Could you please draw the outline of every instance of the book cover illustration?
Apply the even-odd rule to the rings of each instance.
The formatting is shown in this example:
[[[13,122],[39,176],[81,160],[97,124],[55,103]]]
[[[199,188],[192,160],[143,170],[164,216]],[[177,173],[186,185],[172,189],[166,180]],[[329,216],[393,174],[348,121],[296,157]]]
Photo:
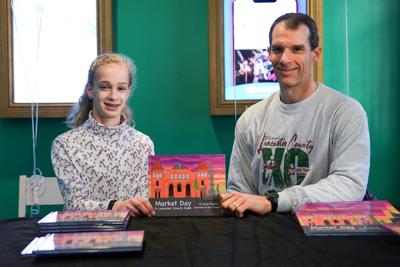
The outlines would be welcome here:
[[[384,228],[389,230],[390,231],[395,234],[400,235],[400,221],[396,223],[382,224],[382,228],[383,226]]]
[[[332,210],[359,210],[372,209],[387,210],[391,210],[397,214],[398,212],[391,203],[385,200],[376,200],[374,201],[354,201],[332,202],[315,202],[307,203],[303,204],[300,208],[302,210],[316,210],[320,211],[325,210],[331,211]]]
[[[148,174],[149,194],[149,199],[151,203],[156,210],[156,216],[221,216],[221,209],[217,194],[226,190],[225,155],[213,154],[207,155],[203,154],[195,155],[157,155],[149,157],[149,170]]]
[[[123,230],[127,228],[130,218],[129,211],[125,210],[100,210],[98,211],[58,211],[50,213],[40,220],[38,222],[39,229],[43,233],[77,232],[96,231],[108,231]]]
[[[390,234],[390,232],[382,227],[382,224],[396,222],[400,220],[400,213],[387,201],[382,200],[378,201],[360,201],[338,202],[323,202],[309,203],[305,204],[296,211],[296,216],[306,235],[369,235]]]
[[[142,251],[143,246],[144,232],[142,229],[137,231],[126,231],[104,232],[92,232],[70,233],[57,233],[49,234],[43,237],[36,237],[20,254],[24,256],[37,255],[77,254],[86,253],[126,252]]]
[[[58,211],[50,213],[38,222],[40,224],[76,224],[83,223],[81,224],[91,223],[89,224],[96,223],[105,223],[103,222],[111,223],[115,223],[119,224],[124,222],[129,216],[129,211],[125,210],[99,210],[95,211]]]

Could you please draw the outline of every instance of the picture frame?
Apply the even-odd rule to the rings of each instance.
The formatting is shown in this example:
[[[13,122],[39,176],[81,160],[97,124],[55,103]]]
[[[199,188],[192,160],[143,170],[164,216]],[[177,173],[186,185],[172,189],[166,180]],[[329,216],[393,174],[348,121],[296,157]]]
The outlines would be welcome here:
[[[227,29],[231,29],[233,25],[226,25],[224,22],[224,8],[226,5],[226,1],[232,2],[232,0],[209,0],[208,5],[209,19],[209,23],[208,27],[209,31],[209,101],[210,105],[209,110],[210,115],[238,115],[244,112],[246,108],[262,99],[241,99],[233,98],[227,99],[227,95],[225,78],[227,65],[225,59],[226,54],[224,40]],[[322,0],[305,0],[307,13],[316,21],[319,32],[320,44],[323,42],[323,19]],[[314,66],[314,76],[318,81],[323,82],[323,59],[322,56]],[[231,55],[235,51],[229,51]],[[264,35],[268,35],[267,30]]]
[[[3,42],[0,42],[0,118],[28,118],[32,116],[33,111],[31,103],[16,103],[14,100],[15,93],[14,64],[15,55],[13,49],[13,40],[15,33],[13,33],[13,23],[12,0],[5,0],[0,2],[0,38]],[[113,51],[113,5],[112,0],[96,0],[97,36],[97,54]],[[66,103],[37,103],[39,117],[54,118],[65,118],[69,112],[74,103],[64,102]]]

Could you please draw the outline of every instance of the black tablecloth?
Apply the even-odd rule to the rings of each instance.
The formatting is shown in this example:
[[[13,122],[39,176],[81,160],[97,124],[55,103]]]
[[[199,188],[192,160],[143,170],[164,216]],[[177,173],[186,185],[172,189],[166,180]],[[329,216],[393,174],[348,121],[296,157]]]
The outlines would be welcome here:
[[[29,219],[17,219],[0,221],[0,265],[11,266],[159,266],[263,266],[400,266],[400,236],[318,237],[306,237],[293,214],[272,214],[263,217],[249,215],[242,219],[229,217],[143,218],[132,219],[128,229],[145,229],[145,235],[144,251],[140,253],[132,253],[100,255],[67,256],[43,258],[24,258],[20,256],[21,250],[36,236],[40,236],[35,220]]]

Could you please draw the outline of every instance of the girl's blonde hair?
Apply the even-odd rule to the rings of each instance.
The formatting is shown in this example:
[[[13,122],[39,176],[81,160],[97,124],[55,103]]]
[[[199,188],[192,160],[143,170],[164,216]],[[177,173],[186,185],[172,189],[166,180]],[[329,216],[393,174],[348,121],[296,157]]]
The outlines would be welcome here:
[[[91,99],[87,95],[86,90],[88,86],[92,86],[93,84],[96,72],[99,67],[106,64],[117,63],[121,63],[125,64],[128,69],[129,73],[129,87],[131,87],[131,93],[134,88],[134,81],[136,73],[136,67],[133,61],[128,57],[124,55],[115,53],[106,53],[98,56],[96,58],[92,63],[88,72],[88,79],[83,93],[78,102],[72,108],[66,120],[66,124],[71,128],[77,127],[83,124],[88,118],[90,112],[93,108],[93,104]],[[122,112],[125,115],[125,119],[128,124],[132,124],[132,113],[130,109],[127,104],[126,104]]]

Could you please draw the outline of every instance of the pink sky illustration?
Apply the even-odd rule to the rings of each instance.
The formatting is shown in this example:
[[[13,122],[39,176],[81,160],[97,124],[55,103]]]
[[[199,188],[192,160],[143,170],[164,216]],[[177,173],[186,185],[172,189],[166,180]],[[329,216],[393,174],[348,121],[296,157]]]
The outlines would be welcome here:
[[[225,154],[187,154],[185,155],[157,155],[149,157],[149,171],[151,171],[152,167],[156,162],[160,162],[163,168],[169,169],[173,167],[179,163],[189,169],[193,171],[197,167],[201,161],[205,162],[208,166],[208,167],[212,166],[214,170],[214,179],[225,179],[226,175],[225,164]]]

